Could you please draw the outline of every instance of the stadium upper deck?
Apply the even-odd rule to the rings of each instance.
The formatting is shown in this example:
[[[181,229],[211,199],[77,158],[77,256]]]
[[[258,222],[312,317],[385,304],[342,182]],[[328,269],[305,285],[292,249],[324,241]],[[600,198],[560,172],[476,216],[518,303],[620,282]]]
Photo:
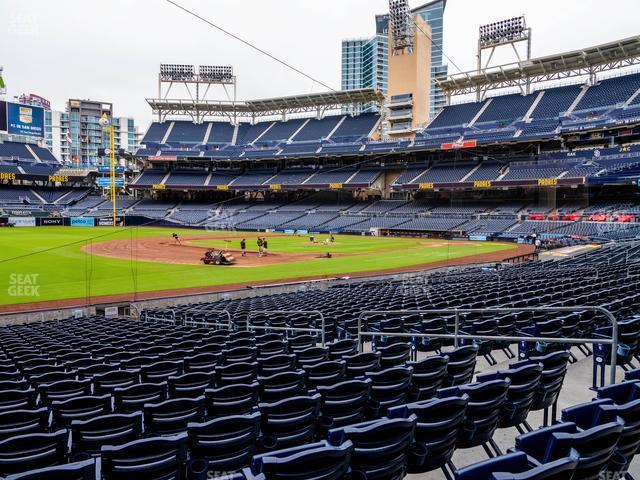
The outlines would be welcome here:
[[[236,126],[223,122],[206,122],[197,125],[189,121],[168,121],[151,125],[142,143],[146,146],[138,151],[139,158],[154,160],[202,159],[217,160],[311,158],[331,156],[353,156],[402,152],[432,151],[460,146],[472,146],[553,140],[568,136],[590,135],[594,131],[611,130],[606,136],[634,138],[640,131],[635,129],[640,122],[640,74],[632,74],[603,80],[594,85],[575,85],[544,89],[527,95],[513,94],[492,97],[479,102],[465,103],[445,107],[426,128],[418,132],[414,140],[374,141],[370,138],[380,125],[381,119],[377,114],[327,116],[321,119],[299,119],[259,122],[255,124],[241,123]]]

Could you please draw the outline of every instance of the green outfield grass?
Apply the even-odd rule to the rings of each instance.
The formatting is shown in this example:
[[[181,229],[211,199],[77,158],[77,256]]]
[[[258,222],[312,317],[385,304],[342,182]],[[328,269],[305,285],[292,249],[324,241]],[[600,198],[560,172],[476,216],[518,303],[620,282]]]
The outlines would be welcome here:
[[[478,242],[447,246],[430,246],[426,240],[336,235],[336,243],[330,247],[319,244],[310,244],[307,237],[278,236],[269,238],[269,250],[273,252],[309,252],[341,254],[330,260],[317,259],[246,268],[167,264],[138,261],[134,256],[126,260],[87,254],[81,249],[88,244],[126,238],[134,244],[137,238],[167,236],[173,231],[186,235],[213,235],[210,231],[151,228],[123,228],[40,227],[4,229],[0,233],[0,305],[98,296],[105,295],[230,284],[237,284],[325,275],[340,275],[384,269],[398,268],[514,248],[514,245]],[[256,232],[220,232],[220,240],[192,240],[191,244],[207,247],[224,245],[223,238],[234,237],[231,248],[237,248],[239,236],[246,236],[249,249],[255,249]],[[317,240],[323,241],[327,235],[317,235]]]

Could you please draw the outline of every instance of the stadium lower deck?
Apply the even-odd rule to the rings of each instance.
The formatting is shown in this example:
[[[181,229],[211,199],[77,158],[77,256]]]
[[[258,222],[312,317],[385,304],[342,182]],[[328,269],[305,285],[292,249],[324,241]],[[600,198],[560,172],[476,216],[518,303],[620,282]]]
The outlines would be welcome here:
[[[467,267],[444,272],[417,274],[403,279],[356,282],[342,286],[141,311],[139,319],[87,317],[0,327],[0,474],[9,478],[114,478],[324,479],[369,478],[391,479],[592,478],[640,471],[633,459],[639,445],[640,369],[636,369],[640,347],[640,241],[623,241],[565,259],[492,268]],[[615,384],[610,383],[612,350],[616,361]],[[613,317],[617,323],[617,343],[613,345]]]

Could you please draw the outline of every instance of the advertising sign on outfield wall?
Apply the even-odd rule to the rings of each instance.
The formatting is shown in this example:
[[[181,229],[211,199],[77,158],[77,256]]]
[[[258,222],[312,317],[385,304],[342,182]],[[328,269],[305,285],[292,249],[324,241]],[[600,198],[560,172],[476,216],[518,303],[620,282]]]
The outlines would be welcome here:
[[[80,227],[91,227],[95,226],[95,219],[92,217],[72,217],[71,220],[71,226]]]
[[[97,219],[97,225],[100,226],[113,226],[113,221],[112,217],[101,217]],[[122,217],[116,217],[116,225],[120,225],[122,221]]]
[[[9,217],[9,219],[8,223],[15,225],[17,227],[32,227],[36,226],[36,218],[34,217]]]
[[[62,226],[63,224],[63,219],[61,218],[40,218],[40,226]]]

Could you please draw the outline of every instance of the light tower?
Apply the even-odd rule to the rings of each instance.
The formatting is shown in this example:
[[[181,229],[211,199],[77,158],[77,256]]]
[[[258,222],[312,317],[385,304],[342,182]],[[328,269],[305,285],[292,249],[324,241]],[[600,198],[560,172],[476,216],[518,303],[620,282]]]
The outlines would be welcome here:
[[[116,217],[116,187],[115,164],[115,151],[114,128],[112,123],[105,113],[102,116],[99,121],[100,126],[103,128],[103,131],[107,131],[109,135],[109,146],[110,168],[110,198],[112,203],[113,225],[115,227],[117,226]]]
[[[518,46],[526,43],[526,48],[524,55],[526,60],[531,60],[531,45],[532,31],[530,27],[527,27],[525,16],[523,15],[484,25],[479,26],[479,32],[477,56],[477,73],[480,74],[491,66],[491,62],[495,53],[498,48],[506,46],[511,46],[519,64],[523,62],[522,48],[519,50]],[[477,94],[477,101],[482,100],[485,92],[478,87]],[[530,93],[530,84],[527,84],[524,93]],[[484,53],[488,51],[488,56]]]
[[[389,28],[392,40],[391,45],[391,50],[393,55],[407,53],[411,53],[414,45],[414,27],[408,0],[389,0]]]

